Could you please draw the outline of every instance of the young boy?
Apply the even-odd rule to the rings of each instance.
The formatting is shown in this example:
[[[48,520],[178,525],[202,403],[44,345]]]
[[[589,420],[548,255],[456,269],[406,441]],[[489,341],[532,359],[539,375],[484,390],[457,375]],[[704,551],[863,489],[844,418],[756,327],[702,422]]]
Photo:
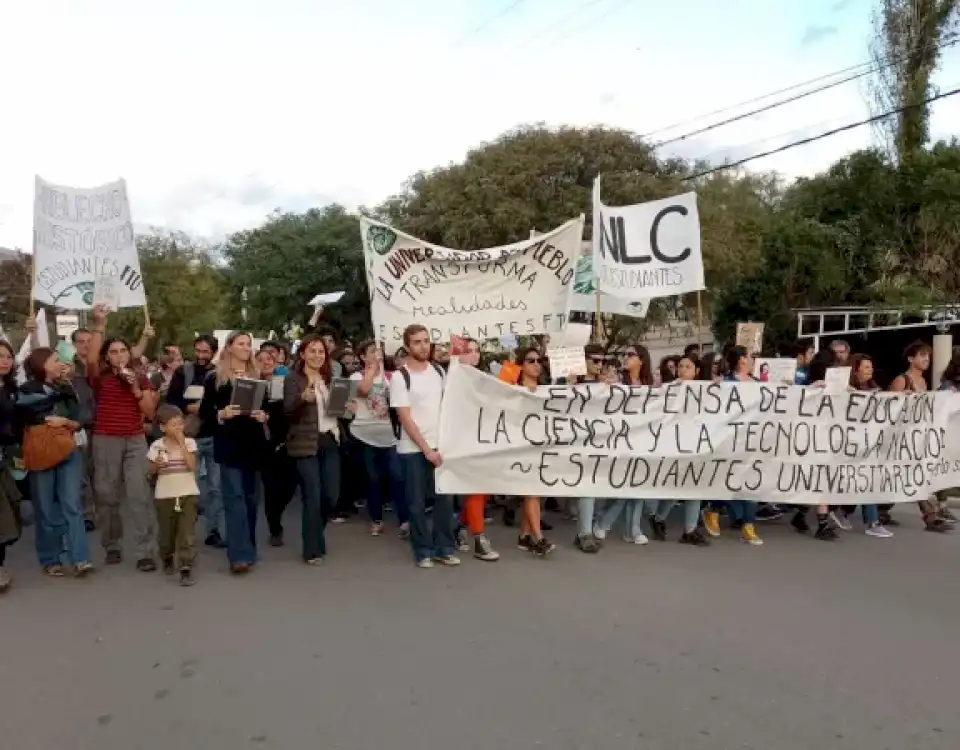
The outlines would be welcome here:
[[[159,545],[165,574],[173,574],[175,555],[179,566],[181,586],[192,586],[195,582],[192,571],[195,561],[195,531],[199,490],[195,477],[197,444],[194,439],[186,437],[184,433],[184,416],[180,409],[170,404],[163,404],[157,410],[156,419],[163,436],[152,443],[147,454],[149,476],[156,477],[155,500],[159,529]]]

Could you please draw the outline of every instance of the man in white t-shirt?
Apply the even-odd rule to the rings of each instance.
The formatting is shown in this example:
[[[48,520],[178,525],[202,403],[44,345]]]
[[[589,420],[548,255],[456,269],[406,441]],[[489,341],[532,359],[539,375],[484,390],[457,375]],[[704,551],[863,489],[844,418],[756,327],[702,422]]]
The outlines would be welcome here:
[[[444,374],[440,367],[430,361],[431,345],[427,328],[415,323],[404,330],[403,339],[408,355],[404,366],[393,374],[390,385],[390,403],[397,411],[401,432],[397,449],[403,468],[405,491],[410,519],[411,540],[418,567],[431,568],[436,561],[448,566],[459,565],[460,561],[455,555],[453,497],[436,493],[434,471],[443,461],[437,450],[441,404],[444,384]],[[426,515],[427,497],[434,498],[432,529]]]

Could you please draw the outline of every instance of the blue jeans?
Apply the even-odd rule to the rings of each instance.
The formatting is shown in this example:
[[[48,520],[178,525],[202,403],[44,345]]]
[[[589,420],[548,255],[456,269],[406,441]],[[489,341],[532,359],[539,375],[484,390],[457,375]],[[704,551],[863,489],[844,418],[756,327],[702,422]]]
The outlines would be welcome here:
[[[613,500],[603,515],[599,522],[600,527],[605,531],[609,532],[613,527],[621,514],[625,511],[624,530],[624,535],[633,538],[643,533],[642,523],[644,515],[645,500],[639,499],[618,498]]]
[[[300,483],[302,503],[302,554],[304,561],[324,557],[326,553],[324,530],[328,520],[333,513],[340,493],[340,480],[341,459],[338,445],[332,436],[325,439],[321,434],[317,455],[295,459]]]
[[[596,499],[592,497],[579,497],[577,500],[578,524],[578,536],[587,536],[593,533],[594,514],[596,505]]]
[[[878,506],[875,504],[863,504],[861,507],[862,516],[864,524],[868,526],[878,521],[879,515]]]
[[[665,521],[673,508],[678,502],[682,502],[684,506],[684,531],[693,531],[697,526],[699,521],[701,505],[701,501],[697,500],[688,500],[684,501],[670,500],[662,500],[657,503],[650,502],[650,508],[655,516],[658,520]]]
[[[29,473],[31,498],[36,511],[36,530],[35,541],[37,554],[40,566],[60,565],[65,539],[67,556],[72,565],[90,560],[84,521],[82,494],[83,462],[79,450],[74,450],[68,459],[56,467],[43,471]]]
[[[727,502],[729,513],[730,521],[740,521],[745,524],[754,524],[756,521],[756,514],[758,503],[754,501],[733,500]]]
[[[256,538],[256,527],[258,511],[257,491],[259,475],[256,469],[223,465],[219,466],[226,530],[227,554],[230,564],[252,564],[257,561]]]
[[[224,520],[224,509],[221,497],[221,483],[219,466],[214,460],[213,436],[196,439],[197,447],[197,466],[196,471],[199,490],[199,498],[198,502],[204,518],[205,532],[206,537],[216,531],[221,537],[225,537]]]
[[[440,495],[436,491],[433,465],[428,462],[421,452],[399,455],[404,475],[406,496],[410,517],[410,537],[415,559],[419,561],[433,557],[454,555],[456,547],[454,528],[453,497],[449,495]],[[432,528],[426,514],[427,497],[433,498]]]
[[[381,448],[362,444],[362,458],[367,477],[367,509],[372,522],[378,523],[383,521],[383,505],[392,500],[399,524],[409,522],[409,516],[400,461],[395,447]]]

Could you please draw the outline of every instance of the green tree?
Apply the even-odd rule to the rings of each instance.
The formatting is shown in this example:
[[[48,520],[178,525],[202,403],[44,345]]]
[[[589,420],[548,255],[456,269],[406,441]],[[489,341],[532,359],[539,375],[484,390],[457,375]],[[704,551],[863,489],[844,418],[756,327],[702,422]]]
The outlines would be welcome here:
[[[175,344],[185,348],[192,342],[195,332],[211,332],[226,325],[230,307],[229,290],[225,269],[214,264],[206,250],[200,247],[185,234],[175,232],[138,236],[137,242],[150,320],[157,333],[148,354],[156,354],[162,345]],[[145,321],[143,308],[127,308],[110,317],[110,331],[134,340],[138,339]]]
[[[32,258],[19,251],[8,251],[4,249],[0,267],[0,324],[7,335],[14,339],[22,338],[23,327],[29,313],[32,277]]]
[[[358,218],[337,204],[311,210],[303,214],[275,213],[262,227],[233,234],[221,251],[230,266],[230,284],[238,297],[245,291],[246,325],[261,334],[273,329],[279,331],[292,323],[304,325],[313,313],[307,302],[320,292],[347,291],[345,298],[326,312],[325,317],[350,337],[372,336],[369,301]]]
[[[550,128],[534,126],[519,128],[469,153],[463,163],[415,175],[402,191],[377,209],[377,216],[407,232],[428,241],[461,249],[479,249],[528,238],[531,228],[543,233],[583,213],[587,219],[586,237],[592,235],[592,190],[595,177],[602,173],[601,198],[606,205],[629,205],[697,190],[707,288],[718,289],[755,270],[761,257],[757,228],[769,211],[778,185],[770,176],[719,172],[691,183],[683,179],[690,168],[680,160],[660,161],[651,146],[631,132],[601,128]],[[646,321],[619,317],[607,323],[605,331],[612,345],[641,335],[649,323],[679,316],[695,321],[696,294],[683,299],[657,300]],[[708,320],[710,294],[702,296]]]
[[[896,155],[901,163],[907,163],[929,140],[929,106],[919,106],[933,91],[932,77],[940,62],[944,43],[955,39],[960,12],[960,0],[880,0],[874,22],[876,32],[871,51],[876,71],[872,83],[873,105],[876,114],[908,107],[895,117],[879,122],[878,127],[889,153]]]

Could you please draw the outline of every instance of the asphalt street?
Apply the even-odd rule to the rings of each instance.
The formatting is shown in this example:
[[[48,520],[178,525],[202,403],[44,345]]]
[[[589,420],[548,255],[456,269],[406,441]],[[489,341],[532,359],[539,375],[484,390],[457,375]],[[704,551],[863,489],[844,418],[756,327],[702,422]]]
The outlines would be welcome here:
[[[914,506],[897,509],[904,524],[890,540],[867,538],[859,527],[832,545],[792,533],[785,520],[760,527],[766,546],[750,548],[729,532],[709,548],[690,548],[671,541],[636,548],[611,537],[601,555],[585,556],[572,548],[573,525],[557,521],[555,554],[541,560],[515,549],[515,531],[494,524],[489,533],[503,558],[487,564],[465,555],[459,569],[418,570],[395,535],[371,539],[359,521],[330,529],[328,562],[317,569],[298,562],[298,504],[287,513],[288,547],[262,547],[263,563],[247,578],[231,578],[222,551],[202,550],[196,587],[185,589],[163,575],[137,573],[131,560],[82,580],[44,578],[36,567],[30,535],[11,550],[9,565],[16,584],[0,601],[0,746],[5,750],[193,750],[302,750],[307,747],[359,750],[519,749],[694,750],[710,748],[895,750],[960,747],[957,635],[960,630],[960,530],[952,536],[924,533]]]

